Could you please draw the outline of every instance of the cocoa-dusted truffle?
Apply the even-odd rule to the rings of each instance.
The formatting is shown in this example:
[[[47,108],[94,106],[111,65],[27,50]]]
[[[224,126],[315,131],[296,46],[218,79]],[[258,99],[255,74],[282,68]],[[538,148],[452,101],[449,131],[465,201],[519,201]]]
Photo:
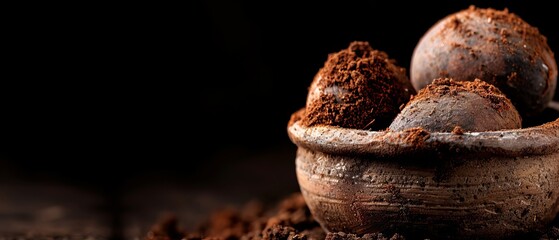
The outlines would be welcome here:
[[[535,116],[545,109],[555,93],[557,78],[557,65],[552,51],[548,45],[546,37],[541,34],[538,29],[530,25],[518,16],[505,9],[501,11],[490,8],[485,9],[472,7],[447,16],[439,21],[430,28],[420,40],[414,51],[410,67],[410,76],[412,83],[416,90],[423,88],[435,78],[448,77],[458,80],[467,81],[478,78],[496,86],[508,96],[523,116]]]
[[[511,102],[498,88],[479,79],[472,81],[457,81],[447,78],[441,78],[435,80],[420,91],[406,105],[390,126],[389,129],[397,131],[416,127],[420,127],[431,132],[456,132],[469,131],[473,132],[490,131],[521,128],[521,118],[515,107]]]
[[[395,65],[395,61],[389,58],[385,52],[374,50],[368,42],[356,41],[350,44],[348,48],[328,55],[328,59],[315,76],[308,93],[305,112],[301,123],[306,126],[325,125],[359,129],[371,129],[376,130],[386,128],[398,113],[400,106],[408,101],[411,95],[415,93],[404,68]]]

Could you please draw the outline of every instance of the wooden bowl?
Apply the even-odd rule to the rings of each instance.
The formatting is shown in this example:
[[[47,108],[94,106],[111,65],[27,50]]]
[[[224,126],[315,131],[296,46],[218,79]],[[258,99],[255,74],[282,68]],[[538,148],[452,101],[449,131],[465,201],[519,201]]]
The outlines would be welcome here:
[[[304,197],[313,215],[326,231],[362,234],[370,232],[397,232],[420,238],[440,238],[465,239],[478,238],[501,239],[538,234],[546,229],[559,211],[559,119],[537,126],[520,129],[501,131],[458,133],[427,132],[421,129],[412,129],[404,131],[372,131],[325,126],[305,127],[299,124],[302,109],[293,114],[288,126],[288,134],[292,142],[297,145],[296,164],[297,179]]]

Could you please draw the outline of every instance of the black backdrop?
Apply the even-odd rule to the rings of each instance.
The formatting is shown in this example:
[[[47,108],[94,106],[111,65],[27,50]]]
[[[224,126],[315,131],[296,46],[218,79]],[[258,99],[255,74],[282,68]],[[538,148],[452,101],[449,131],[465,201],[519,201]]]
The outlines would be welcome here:
[[[175,176],[180,180],[198,182],[207,177],[217,178],[229,167],[249,161],[277,161],[291,169],[295,148],[287,138],[286,127],[290,114],[304,105],[307,87],[329,53],[345,48],[353,40],[369,41],[374,48],[385,51],[402,66],[408,69],[412,51],[422,34],[440,18],[474,4],[480,7],[508,8],[545,34],[553,51],[559,52],[559,34],[555,10],[543,1],[447,1],[440,3],[421,1],[376,1],[325,3],[260,3],[205,1],[178,5],[150,4],[72,6],[30,5],[10,8],[3,35],[5,55],[4,74],[0,82],[1,130],[0,162],[5,177],[55,178],[78,184],[104,184],[155,175]],[[258,172],[258,168],[244,167],[238,173],[247,178]],[[292,172],[286,173],[276,172],[269,175],[283,175],[294,176]]]

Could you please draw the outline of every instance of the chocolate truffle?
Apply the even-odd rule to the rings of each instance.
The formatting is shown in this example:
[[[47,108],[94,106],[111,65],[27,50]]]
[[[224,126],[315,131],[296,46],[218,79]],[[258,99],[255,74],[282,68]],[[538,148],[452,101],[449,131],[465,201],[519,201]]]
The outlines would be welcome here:
[[[472,7],[447,16],[436,23],[425,33],[414,50],[410,67],[410,76],[412,83],[416,90],[423,88],[435,78],[448,77],[462,81],[469,81],[478,78],[496,86],[508,96],[523,116],[536,116],[547,107],[555,92],[557,77],[557,65],[553,53],[548,45],[546,37],[541,34],[537,28],[530,25],[518,16],[505,9],[501,11],[490,8],[485,9]]]
[[[441,78],[435,80],[420,91],[406,105],[390,126],[389,129],[396,131],[419,127],[432,132],[472,132],[491,131],[521,128],[521,118],[515,107],[507,97],[496,87],[481,80],[477,79],[473,81],[457,81],[447,78]]]
[[[358,129],[370,129],[374,130],[385,129],[399,112],[399,107],[408,101],[411,95],[415,93],[404,68],[397,66],[393,60],[384,52],[373,49],[368,42],[357,41],[350,43],[348,48],[335,53],[329,54],[324,66],[317,72],[309,89],[305,111],[301,123],[306,126],[327,125]]]

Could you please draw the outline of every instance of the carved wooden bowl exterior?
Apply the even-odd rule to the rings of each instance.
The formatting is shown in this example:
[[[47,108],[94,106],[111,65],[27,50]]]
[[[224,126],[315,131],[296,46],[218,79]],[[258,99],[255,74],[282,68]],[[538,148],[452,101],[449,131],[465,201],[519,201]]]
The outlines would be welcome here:
[[[325,230],[333,232],[340,231],[359,234],[382,231],[406,233],[418,237],[465,239],[478,238],[501,239],[543,231],[559,213],[559,119],[539,126],[513,130],[456,134],[450,133],[429,133],[419,129],[398,132],[357,130],[327,126],[305,127],[298,123],[300,112],[296,112],[288,124],[288,136],[298,147],[296,158],[296,172],[301,191],[313,215]]]

